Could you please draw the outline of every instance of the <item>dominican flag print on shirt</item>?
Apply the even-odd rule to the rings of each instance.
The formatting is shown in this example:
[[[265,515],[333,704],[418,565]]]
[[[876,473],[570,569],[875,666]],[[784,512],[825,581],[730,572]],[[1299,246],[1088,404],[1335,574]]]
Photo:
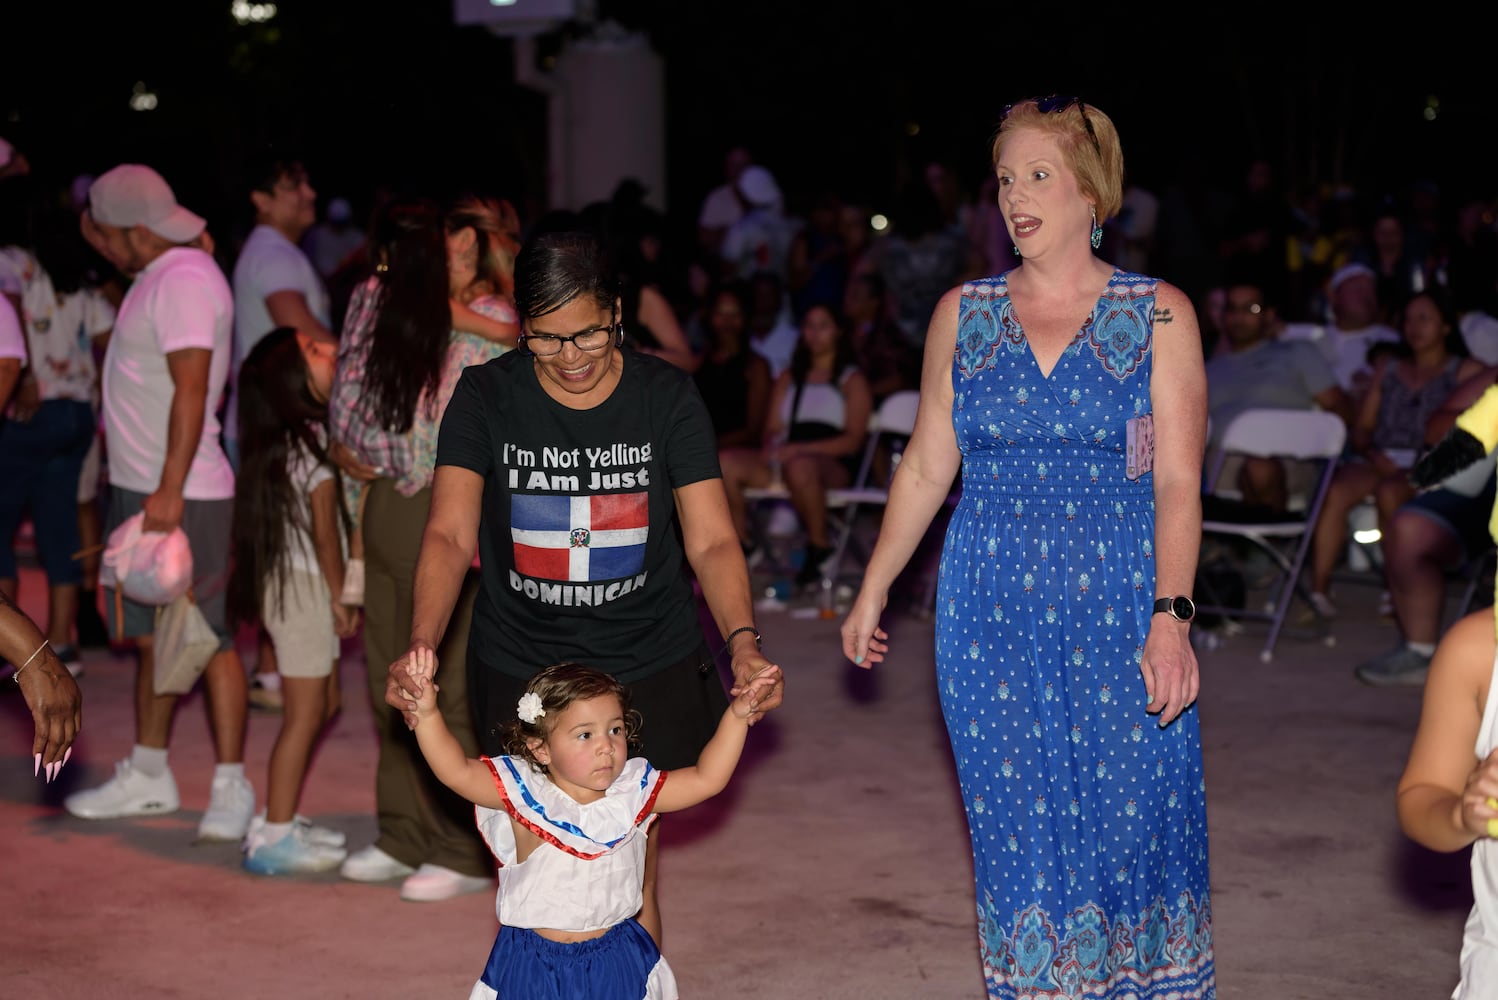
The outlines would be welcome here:
[[[513,495],[511,502],[512,537],[516,570],[527,577],[580,583],[615,579],[637,575],[643,568],[648,529],[648,493],[637,493],[582,496],[554,495]]]

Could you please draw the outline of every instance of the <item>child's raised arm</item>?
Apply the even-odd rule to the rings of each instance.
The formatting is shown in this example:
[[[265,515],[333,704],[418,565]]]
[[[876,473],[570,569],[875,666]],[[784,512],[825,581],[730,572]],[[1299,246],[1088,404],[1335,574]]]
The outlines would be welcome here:
[[[512,348],[517,344],[520,330],[518,323],[495,319],[474,310],[454,298],[450,302],[453,328],[458,330],[476,335]]]
[[[656,811],[663,813],[685,809],[717,794],[727,785],[740,759],[748,728],[764,716],[758,709],[759,703],[770,694],[781,675],[780,667],[772,664],[764,667],[750,679],[725,712],[714,735],[700,755],[695,766],[671,770],[655,803]]]
[[[1445,634],[1432,659],[1424,691],[1422,712],[1406,768],[1398,786],[1397,810],[1402,829],[1413,840],[1434,851],[1455,852],[1498,830],[1498,823],[1490,828],[1489,821],[1498,820],[1498,810],[1487,804],[1489,799],[1498,798],[1498,753],[1478,762],[1474,751],[1494,665],[1495,633],[1493,608],[1486,608],[1462,618]]]
[[[491,808],[501,808],[503,804],[489,766],[483,761],[467,757],[463,749],[446,725],[437,707],[436,654],[430,648],[418,647],[407,655],[411,657],[410,673],[421,682],[421,692],[417,700],[415,733],[421,750],[433,772],[445,785],[470,802]]]

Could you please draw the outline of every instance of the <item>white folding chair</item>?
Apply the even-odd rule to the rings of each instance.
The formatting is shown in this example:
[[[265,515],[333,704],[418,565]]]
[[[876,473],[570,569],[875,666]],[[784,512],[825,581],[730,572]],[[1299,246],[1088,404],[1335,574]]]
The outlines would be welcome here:
[[[880,447],[894,438],[908,438],[913,431],[921,393],[914,389],[897,391],[887,396],[874,413],[860,466],[851,485],[846,488],[828,490],[828,508],[840,511],[833,546],[834,552],[824,563],[824,571],[821,583],[825,594],[834,585],[840,574],[842,563],[851,542],[859,513],[863,508],[888,505],[888,482],[874,482],[874,472]]]
[[[825,500],[831,519],[830,529],[833,552],[823,563],[827,568],[823,575],[823,588],[836,581],[843,557],[852,539],[855,522],[862,508],[888,503],[887,485],[872,482],[880,445],[893,437],[908,437],[913,429],[920,393],[916,390],[904,390],[889,395],[870,416],[868,434],[858,469],[850,486],[827,490]],[[749,487],[743,492],[750,505],[769,502],[789,502],[789,491],[782,482],[763,487]]]
[[[1269,663],[1296,593],[1315,611],[1301,578],[1318,518],[1344,446],[1346,429],[1342,420],[1330,412],[1275,409],[1250,409],[1239,414],[1224,432],[1218,452],[1206,480],[1208,493],[1216,495],[1223,466],[1230,455],[1310,462],[1317,470],[1314,484],[1301,503],[1293,503],[1288,514],[1268,516],[1252,508],[1242,507],[1243,518],[1223,516],[1203,520],[1202,537],[1243,539],[1267,555],[1276,567],[1268,601],[1261,610],[1198,603],[1198,611],[1223,616],[1230,624],[1243,619],[1267,621],[1270,628],[1259,659]],[[1222,483],[1224,494],[1233,484]]]

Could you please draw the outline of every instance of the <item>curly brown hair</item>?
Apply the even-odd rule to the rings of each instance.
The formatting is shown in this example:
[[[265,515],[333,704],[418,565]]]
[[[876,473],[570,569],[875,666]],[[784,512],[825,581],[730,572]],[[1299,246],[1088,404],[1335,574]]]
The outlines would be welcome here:
[[[631,708],[630,691],[613,676],[591,667],[568,661],[546,667],[531,678],[526,687],[526,694],[533,693],[540,697],[544,713],[534,722],[529,723],[517,718],[505,724],[503,731],[505,754],[526,760],[539,773],[549,773],[548,768],[535,757],[530,741],[544,741],[549,735],[559,715],[574,702],[612,695],[618,699],[624,720],[627,745],[633,751],[641,745],[639,733],[642,722],[639,712]]]

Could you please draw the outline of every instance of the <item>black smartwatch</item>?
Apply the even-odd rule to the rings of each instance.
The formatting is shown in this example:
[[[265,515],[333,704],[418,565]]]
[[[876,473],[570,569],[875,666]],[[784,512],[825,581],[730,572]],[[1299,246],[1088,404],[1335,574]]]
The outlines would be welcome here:
[[[1194,619],[1196,612],[1196,607],[1191,598],[1181,595],[1157,598],[1152,609],[1154,614],[1167,613],[1178,622],[1189,622]]]

